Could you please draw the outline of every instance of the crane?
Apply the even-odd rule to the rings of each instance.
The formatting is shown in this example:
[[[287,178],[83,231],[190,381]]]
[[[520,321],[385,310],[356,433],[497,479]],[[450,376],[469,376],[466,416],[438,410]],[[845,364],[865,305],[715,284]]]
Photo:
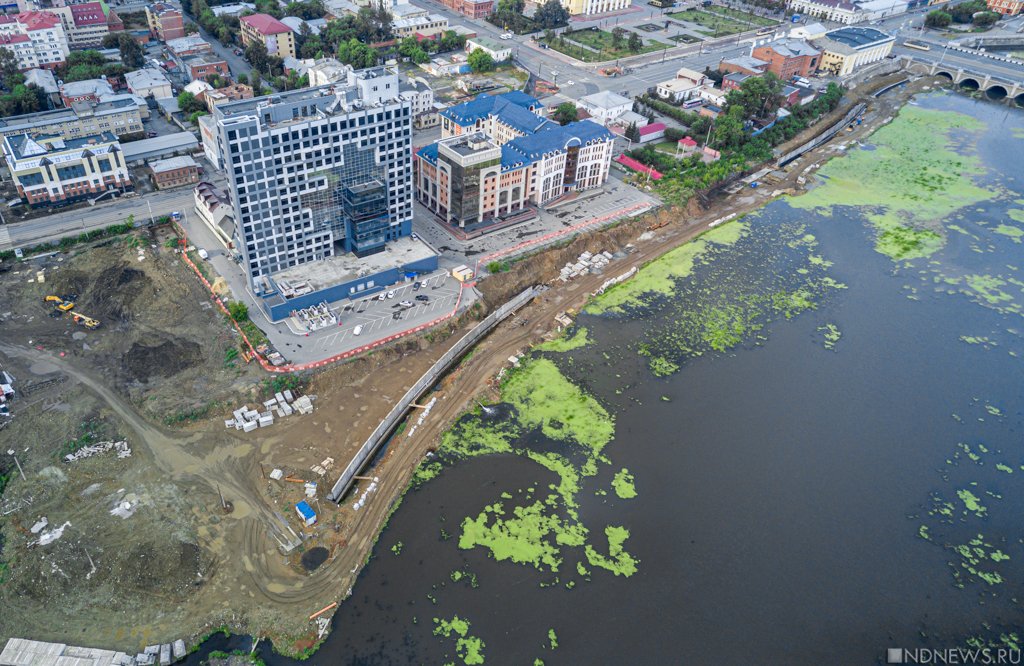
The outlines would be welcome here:
[[[72,311],[71,314],[75,322],[76,323],[82,325],[91,330],[99,328],[101,324],[100,321],[94,319],[83,314]]]

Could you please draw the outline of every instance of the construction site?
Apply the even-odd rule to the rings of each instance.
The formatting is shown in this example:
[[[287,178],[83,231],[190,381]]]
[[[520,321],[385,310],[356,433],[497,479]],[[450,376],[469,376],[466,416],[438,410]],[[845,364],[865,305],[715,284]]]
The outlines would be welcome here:
[[[764,204],[774,194],[749,189],[710,210],[662,211],[581,236],[564,246],[539,253],[480,283],[483,301],[458,318],[310,375],[271,374],[246,359],[241,339],[182,257],[171,227],[159,227],[43,258],[0,264],[0,368],[7,398],[0,424],[0,646],[13,636],[119,650],[131,655],[181,639],[189,646],[219,627],[271,638],[279,651],[300,655],[318,643],[334,608],[348,596],[384,522],[414,470],[454,420],[479,396],[497,400],[494,376],[515,356],[569,322],[568,314],[609,281],[694,237],[725,214],[740,214]],[[486,314],[540,281],[552,284],[496,327],[412,409],[409,421],[359,475],[339,505],[326,499],[333,484],[409,389]],[[787,174],[776,192],[795,191],[802,170],[835,152],[816,151]],[[902,102],[885,100],[849,140],[869,132]],[[599,255],[600,271],[576,269]]]

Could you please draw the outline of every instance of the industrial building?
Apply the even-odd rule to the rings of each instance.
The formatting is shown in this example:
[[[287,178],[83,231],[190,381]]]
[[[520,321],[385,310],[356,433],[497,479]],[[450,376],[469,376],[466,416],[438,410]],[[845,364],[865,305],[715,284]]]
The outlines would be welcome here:
[[[881,60],[888,56],[892,50],[895,41],[893,37],[876,29],[868,27],[846,27],[826,33],[825,37],[817,41],[817,45],[822,51],[819,69],[835,76],[846,76],[861,67]]]

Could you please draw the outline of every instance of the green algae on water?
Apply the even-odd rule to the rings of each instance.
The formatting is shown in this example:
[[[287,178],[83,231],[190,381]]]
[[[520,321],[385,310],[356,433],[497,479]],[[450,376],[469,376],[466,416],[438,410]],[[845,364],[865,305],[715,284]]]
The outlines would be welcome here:
[[[433,635],[450,638],[453,634],[457,636],[456,651],[465,664],[472,666],[484,663],[483,649],[487,646],[482,640],[469,634],[470,623],[456,615],[450,620],[433,618],[435,625]]]
[[[588,336],[588,331],[586,327],[578,327],[570,337],[562,336],[535,346],[537,350],[544,351],[562,353],[575,350],[587,346],[591,342]]]
[[[876,131],[873,136],[874,150],[851,150],[842,158],[829,161],[818,172],[828,180],[805,195],[788,200],[793,208],[826,212],[836,205],[867,208],[866,216],[877,231],[875,250],[898,262],[930,256],[943,246],[944,239],[933,226],[956,210],[993,198],[993,193],[975,184],[973,177],[983,174],[984,170],[976,153],[962,155],[957,152],[953,136],[977,132],[985,127],[981,121],[962,113],[930,110],[915,106],[906,106],[894,121]]]
[[[835,324],[830,323],[817,328],[818,331],[823,333],[824,341],[824,348],[830,350],[835,350],[836,345],[841,337],[841,332]]]
[[[557,648],[558,646],[557,634],[552,627],[548,632],[549,647],[553,650]]]
[[[635,498],[637,494],[634,483],[634,478],[627,468],[622,468],[614,477],[612,483],[613,488],[617,496],[622,499],[630,499]]]
[[[599,553],[588,543],[585,550],[589,564],[606,569],[618,576],[628,577],[637,572],[637,561],[629,553],[624,550],[623,545],[629,536],[629,531],[623,527],[613,526],[605,527],[605,533],[609,543],[608,556]]]
[[[1020,243],[1022,242],[1021,238],[1024,237],[1024,230],[1019,227],[1003,224],[1001,224],[993,229],[994,232],[1011,238],[1016,243]]]

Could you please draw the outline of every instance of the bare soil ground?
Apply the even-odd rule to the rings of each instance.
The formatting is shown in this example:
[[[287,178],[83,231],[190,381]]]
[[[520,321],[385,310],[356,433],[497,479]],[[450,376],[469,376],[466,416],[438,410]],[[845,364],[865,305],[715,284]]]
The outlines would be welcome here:
[[[0,361],[26,393],[15,402],[14,419],[0,433],[0,474],[14,470],[6,449],[15,449],[28,480],[15,475],[0,501],[0,640],[18,636],[130,650],[178,638],[193,639],[219,625],[272,637],[279,648],[296,653],[312,646],[317,638],[307,616],[348,594],[386,518],[416,466],[477,395],[495,391],[491,380],[508,358],[549,334],[558,313],[580,306],[606,278],[653,259],[702,232],[713,219],[762,206],[769,198],[767,189],[740,193],[708,210],[664,211],[591,234],[513,264],[512,271],[488,278],[479,285],[488,304],[495,305],[526,286],[555,279],[561,266],[585,250],[618,250],[633,242],[633,251],[600,275],[589,275],[551,289],[499,327],[438,387],[436,406],[412,437],[400,432],[368,475],[380,477],[379,487],[362,510],[315,501],[319,525],[303,530],[292,507],[302,496],[303,484],[265,478],[276,467],[292,478],[319,482],[321,498],[341,468],[400,396],[472,323],[477,313],[417,339],[409,339],[307,378],[304,391],[317,396],[313,415],[288,417],[248,435],[224,428],[222,419],[242,403],[256,404],[267,396],[266,375],[225,355],[236,341],[200,286],[159,236],[143,238],[144,260],[133,243],[106,244],[51,263],[44,284],[27,282],[36,272],[0,267]],[[59,460],[65,446],[88,435],[128,440],[134,455],[122,460],[109,453],[69,465]],[[101,330],[86,332],[66,318],[52,319],[41,298],[48,293],[78,295],[76,309],[104,321]],[[898,98],[873,103],[866,124],[836,142],[855,140],[886,120],[900,103]],[[798,175],[836,152],[829,148],[795,162],[777,189],[792,192]],[[43,547],[28,529],[43,515],[53,527],[70,522],[62,538]],[[315,547],[327,550],[327,560],[311,572],[302,567],[302,555]],[[306,537],[302,546],[285,556],[277,546],[289,529]],[[124,500],[139,506],[129,519],[109,514]],[[333,457],[335,467],[322,478],[311,467]],[[234,506],[230,514],[221,509],[220,494]]]

